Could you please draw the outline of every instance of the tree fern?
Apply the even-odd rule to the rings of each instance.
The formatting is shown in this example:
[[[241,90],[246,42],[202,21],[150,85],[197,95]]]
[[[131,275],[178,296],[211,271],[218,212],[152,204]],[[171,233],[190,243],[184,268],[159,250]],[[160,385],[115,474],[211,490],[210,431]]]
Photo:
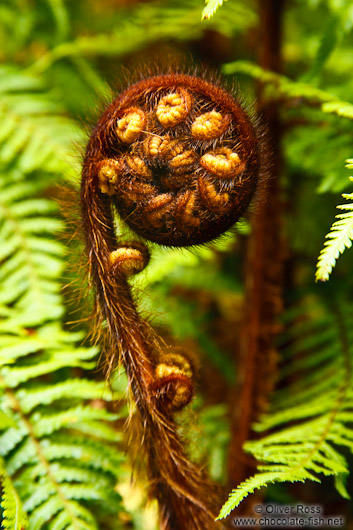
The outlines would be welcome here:
[[[64,321],[73,319],[60,294],[68,256],[60,233],[65,226],[51,197],[65,179],[79,182],[79,146],[85,134],[77,122],[108,94],[107,83],[117,81],[121,64],[135,65],[152,55],[156,47],[183,54],[190,40],[194,56],[208,62],[208,41],[219,43],[211,50],[210,64],[219,64],[224,57],[250,59],[225,65],[226,74],[245,74],[246,98],[255,86],[246,76],[265,83],[264,101],[276,100],[280,109],[286,170],[285,186],[297,193],[289,194],[296,215],[288,252],[296,272],[300,271],[300,289],[307,292],[305,306],[287,313],[288,335],[283,338],[283,363],[279,386],[268,414],[254,427],[262,438],[245,446],[262,464],[256,475],[240,485],[222,511],[223,516],[253,490],[277,482],[312,479],[333,475],[337,489],[347,497],[344,485],[348,465],[340,449],[352,449],[352,395],[347,342],[351,342],[349,304],[341,301],[338,313],[320,299],[314,304],[304,274],[312,282],[312,266],[325,208],[313,208],[311,191],[341,192],[343,184],[339,162],[350,156],[352,108],[351,95],[351,46],[345,37],[353,23],[351,1],[298,3],[287,6],[282,76],[263,70],[250,61],[254,56],[258,26],[256,3],[242,0],[209,0],[204,7],[202,0],[159,0],[120,7],[107,2],[88,4],[51,0],[27,3],[11,0],[0,4],[0,37],[5,65],[0,67],[0,441],[0,526],[9,529],[125,528],[126,508],[121,506],[115,482],[130,474],[131,466],[123,464],[122,435],[115,424],[126,410],[114,407],[96,369],[97,349],[82,346],[86,331],[72,332]],[[219,372],[223,384],[235,385],[234,359],[220,348],[217,335],[228,334],[241,301],[244,279],[240,264],[244,241],[240,237],[224,258],[218,248],[184,253],[153,249],[150,264],[135,282],[142,312],[180,339],[193,340]],[[199,441],[195,436],[200,465],[205,465],[207,454],[213,477],[224,481],[224,454],[228,439],[227,414],[217,388],[205,391],[206,403],[220,401],[220,405],[200,407],[201,423],[206,424]],[[319,275],[329,274],[340,252],[351,244],[352,205],[348,203],[321,256]],[[131,515],[135,529],[146,528],[139,510]],[[310,225],[314,250],[310,254],[306,228]],[[114,397],[120,398],[125,391],[123,380]],[[194,415],[180,424],[187,432]],[[206,325],[216,323],[212,341]],[[218,328],[217,319],[228,326]],[[210,311],[205,317],[199,307]],[[343,286],[349,291],[349,277]],[[302,233],[296,219],[305,227]],[[328,202],[327,195],[318,198]]]
[[[336,207],[342,210],[348,210],[347,212],[336,216],[337,221],[334,222],[329,233],[325,237],[329,240],[324,243],[324,247],[320,254],[317,265],[316,280],[327,281],[330,275],[340,254],[344,252],[345,248],[351,248],[353,237],[353,203],[343,204]],[[348,194],[346,193],[341,196],[348,200],[353,200],[353,193]],[[353,168],[353,161],[347,160],[347,168]],[[353,177],[349,177],[351,181],[353,181]]]
[[[284,387],[275,393],[271,408],[254,427],[255,431],[264,435],[260,439],[246,443],[245,449],[259,461],[258,472],[241,484],[233,491],[221,510],[219,518],[226,517],[247,495],[264,486],[275,483],[311,480],[319,482],[322,476],[332,476],[339,478],[348,474],[348,466],[346,458],[341,452],[345,447],[353,452],[353,432],[352,428],[353,412],[352,373],[351,367],[352,357],[349,345],[353,338],[353,333],[348,323],[352,317],[352,311],[346,303],[340,300],[339,309],[322,303],[318,302],[307,304],[288,321],[289,334],[285,339],[290,345],[284,349],[285,360],[280,381]],[[347,498],[348,494],[343,485],[343,481],[339,480],[339,491]],[[288,384],[289,379],[296,380],[293,384]]]

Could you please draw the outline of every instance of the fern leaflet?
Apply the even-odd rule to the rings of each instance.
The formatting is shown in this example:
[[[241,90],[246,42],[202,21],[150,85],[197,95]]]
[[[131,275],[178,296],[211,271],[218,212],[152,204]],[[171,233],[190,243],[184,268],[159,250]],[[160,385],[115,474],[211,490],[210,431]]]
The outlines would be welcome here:
[[[202,20],[208,19],[212,17],[215,13],[219,7],[223,6],[223,0],[205,0],[205,6],[202,12]]]
[[[345,213],[337,215],[336,216],[337,221],[332,224],[330,232],[325,237],[329,240],[324,243],[324,247],[320,253],[317,265],[316,276],[316,280],[327,281],[333,269],[340,254],[342,254],[346,248],[350,248],[353,240],[353,203],[343,204],[336,207],[342,210],[349,210]],[[341,196],[348,200],[353,200],[353,193],[348,194],[346,193]],[[347,160],[347,164],[346,167],[353,168],[353,161]],[[351,181],[353,181],[353,177],[349,177]]]
[[[320,102],[322,112],[333,114],[353,120],[353,104],[342,100],[332,94],[309,83],[294,81],[285,76],[269,71],[265,70],[257,65],[247,61],[235,61],[235,62],[223,65],[223,70],[225,74],[243,73],[250,76],[255,79],[274,87],[273,98],[278,99],[279,97],[292,98],[304,98],[309,101]]]
[[[2,482],[2,527],[8,530],[21,530],[27,527],[31,530],[99,529],[103,517],[116,516],[120,508],[120,498],[115,488],[123,457],[118,444],[122,438],[112,425],[124,412],[117,414],[108,411],[106,405],[112,399],[103,382],[92,381],[90,370],[96,366],[97,348],[88,348],[79,344],[85,334],[67,331],[63,326],[64,307],[61,292],[61,277],[64,266],[65,246],[55,238],[63,226],[55,202],[48,197],[48,185],[56,175],[66,171],[65,155],[70,141],[67,127],[72,122],[66,118],[62,121],[47,93],[39,90],[39,84],[33,79],[5,69],[0,85],[7,108],[1,130],[0,147],[0,277],[2,288],[0,295],[0,475]],[[56,140],[46,142],[45,131]],[[65,143],[60,137],[61,132],[65,137]]]
[[[262,438],[245,444],[245,450],[251,453],[260,463],[258,473],[241,484],[232,492],[220,511],[219,518],[223,518],[236,508],[247,495],[262,487],[272,483],[313,481],[320,482],[320,475],[342,477],[348,475],[348,464],[338,447],[344,447],[353,451],[353,431],[351,425],[353,418],[353,402],[351,356],[348,345],[352,340],[352,331],[346,324],[352,317],[351,311],[342,302],[339,310],[330,306],[323,312],[322,305],[313,303],[307,307],[300,317],[291,322],[290,335],[293,342],[284,353],[288,358],[281,376],[284,382],[289,375],[296,374],[296,382],[276,391],[270,411],[264,415],[254,427],[255,432],[263,433],[273,431]],[[343,481],[339,481],[339,492],[347,498],[348,494],[343,485]],[[327,330],[326,334],[322,338],[322,330]],[[309,321],[307,314],[309,309]]]
[[[25,530],[28,526],[28,520],[17,492],[11,480],[6,471],[4,462],[2,458],[0,458],[0,476],[2,489],[1,500],[1,506],[3,510],[1,525],[4,530]]]

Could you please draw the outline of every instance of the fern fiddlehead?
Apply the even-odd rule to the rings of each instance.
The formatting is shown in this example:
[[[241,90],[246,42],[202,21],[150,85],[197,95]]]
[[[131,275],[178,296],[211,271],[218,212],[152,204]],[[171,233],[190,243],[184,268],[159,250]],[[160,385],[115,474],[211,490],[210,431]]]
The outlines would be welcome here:
[[[147,454],[152,493],[160,502],[161,528],[170,529],[218,528],[214,520],[217,508],[217,499],[214,488],[200,470],[185,457],[172,414],[189,403],[193,395],[194,371],[187,354],[167,348],[137,312],[127,278],[147,266],[149,255],[143,239],[168,246],[188,246],[208,242],[228,230],[247,208],[255,190],[259,173],[258,140],[252,123],[236,99],[222,89],[219,85],[194,76],[172,74],[151,77],[132,85],[115,99],[103,114],[89,140],[83,167],[81,199],[91,278],[96,287],[98,314],[107,322],[106,347],[108,373],[113,369],[119,358],[124,363],[143,428],[144,446]],[[128,243],[115,233],[114,211],[141,239]]]

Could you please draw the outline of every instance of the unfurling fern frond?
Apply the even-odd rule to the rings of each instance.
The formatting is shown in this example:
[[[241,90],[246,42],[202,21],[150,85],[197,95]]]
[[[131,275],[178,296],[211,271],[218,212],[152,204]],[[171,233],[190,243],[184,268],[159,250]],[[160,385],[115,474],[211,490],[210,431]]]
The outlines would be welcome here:
[[[347,498],[348,494],[341,479],[348,474],[348,466],[345,458],[341,453],[340,447],[353,451],[353,399],[350,344],[353,339],[352,328],[346,324],[352,319],[352,312],[344,303],[340,303],[340,309],[329,307],[325,312],[323,303],[312,303],[299,311],[300,316],[290,320],[290,336],[285,338],[288,345],[283,353],[287,356],[281,372],[281,381],[288,383],[275,393],[271,408],[253,428],[259,433],[264,433],[262,438],[245,443],[245,449],[259,461],[258,473],[241,484],[233,491],[221,510],[219,518],[226,517],[249,494],[258,489],[271,483],[292,482],[311,480],[320,482],[320,476],[333,476],[338,479],[336,487],[340,493]],[[287,382],[296,380],[291,384]]]
[[[353,240],[353,203],[347,203],[336,207],[342,210],[348,210],[347,212],[336,216],[338,220],[333,223],[330,231],[325,237],[329,240],[324,243],[324,247],[320,253],[317,265],[316,280],[327,281],[333,269],[340,254],[344,252],[345,248],[350,248]],[[341,196],[348,200],[353,200],[353,193],[347,194],[346,193]],[[353,168],[353,160],[347,160],[346,168]],[[351,181],[353,181],[353,177],[349,177]]]

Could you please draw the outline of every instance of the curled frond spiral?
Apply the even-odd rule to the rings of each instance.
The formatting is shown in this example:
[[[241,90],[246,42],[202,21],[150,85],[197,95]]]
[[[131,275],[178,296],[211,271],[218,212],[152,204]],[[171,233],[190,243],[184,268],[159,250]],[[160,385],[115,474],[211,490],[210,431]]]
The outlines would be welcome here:
[[[259,171],[259,162],[256,133],[249,119],[237,101],[220,87],[199,78],[180,74],[155,76],[131,86],[113,102],[104,115],[96,133],[100,143],[100,152],[95,175],[97,191],[111,197],[122,219],[139,235],[149,240],[168,246],[186,246],[210,241],[229,229],[244,212],[252,197],[257,183]]]

